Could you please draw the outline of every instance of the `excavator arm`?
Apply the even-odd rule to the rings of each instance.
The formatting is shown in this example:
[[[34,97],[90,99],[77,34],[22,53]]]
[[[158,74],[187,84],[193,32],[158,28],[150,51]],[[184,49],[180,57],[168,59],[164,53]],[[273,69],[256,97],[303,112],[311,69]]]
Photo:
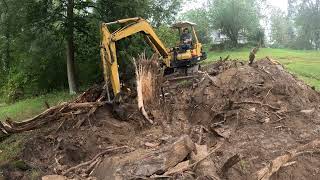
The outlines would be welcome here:
[[[102,23],[101,28],[101,56],[103,67],[104,77],[106,82],[111,81],[112,86],[114,95],[117,96],[120,92],[120,81],[119,77],[117,57],[116,50],[116,42],[124,38],[128,37],[137,33],[141,33],[145,35],[145,39],[149,45],[153,48],[154,51],[160,54],[163,58],[164,63],[169,67],[170,65],[170,54],[167,49],[159,38],[154,31],[151,25],[145,20],[141,18],[130,18],[128,19],[124,19],[113,22],[107,23]],[[125,26],[118,29],[112,33],[109,31],[108,26],[114,24],[123,24],[127,24]]]

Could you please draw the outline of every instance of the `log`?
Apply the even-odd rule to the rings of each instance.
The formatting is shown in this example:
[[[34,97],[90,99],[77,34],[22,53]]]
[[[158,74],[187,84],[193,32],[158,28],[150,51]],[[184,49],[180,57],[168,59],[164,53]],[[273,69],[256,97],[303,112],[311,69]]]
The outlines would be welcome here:
[[[60,118],[59,114],[55,115],[55,114],[41,119],[37,119],[37,121],[31,121],[30,123],[22,125],[15,126],[11,126],[5,123],[4,122],[0,123],[0,129],[5,131],[9,134],[19,133],[32,130],[39,128],[43,125],[49,122]]]
[[[173,143],[165,146],[155,151],[145,150],[142,152],[134,152],[125,156],[123,155],[117,158],[111,158],[105,159],[93,174],[97,179],[130,179],[130,177],[138,177],[142,178],[149,177],[153,175],[161,175],[181,162],[194,150],[195,146],[191,139],[188,135],[184,135],[179,138]]]
[[[59,109],[60,109],[66,106],[68,104],[66,103],[62,103],[62,104],[52,107],[51,108],[46,110],[39,114],[29,119],[23,120],[25,121],[17,122],[12,121],[9,119],[7,119],[6,122],[7,123],[11,126],[14,127],[21,127],[25,125],[29,125],[31,123],[38,121],[38,119],[40,119],[49,115],[50,115],[55,112]]]

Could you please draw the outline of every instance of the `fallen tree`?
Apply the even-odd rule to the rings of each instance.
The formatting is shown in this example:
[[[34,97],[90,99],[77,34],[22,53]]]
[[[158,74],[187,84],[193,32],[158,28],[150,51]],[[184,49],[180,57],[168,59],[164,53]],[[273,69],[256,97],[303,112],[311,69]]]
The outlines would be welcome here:
[[[97,108],[108,104],[108,102],[104,101],[105,95],[103,88],[100,86],[96,85],[86,91],[79,96],[74,100],[70,102],[65,102],[58,105],[54,106],[35,116],[29,119],[19,122],[12,121],[9,117],[4,122],[0,122],[0,128],[1,132],[0,137],[5,137],[15,133],[19,133],[36,129],[40,128],[49,123],[55,121],[60,121],[64,119],[72,118],[76,115],[83,114],[87,114],[88,119],[97,109]]]

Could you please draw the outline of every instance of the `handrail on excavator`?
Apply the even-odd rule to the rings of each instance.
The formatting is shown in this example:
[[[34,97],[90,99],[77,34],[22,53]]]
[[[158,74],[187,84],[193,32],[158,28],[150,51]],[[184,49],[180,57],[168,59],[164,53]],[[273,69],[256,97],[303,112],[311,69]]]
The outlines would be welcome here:
[[[134,17],[136,18],[131,18],[123,19],[111,22],[105,23],[103,24],[109,25],[116,24],[120,24],[125,23],[131,21],[138,21],[138,20],[143,18],[138,17]]]

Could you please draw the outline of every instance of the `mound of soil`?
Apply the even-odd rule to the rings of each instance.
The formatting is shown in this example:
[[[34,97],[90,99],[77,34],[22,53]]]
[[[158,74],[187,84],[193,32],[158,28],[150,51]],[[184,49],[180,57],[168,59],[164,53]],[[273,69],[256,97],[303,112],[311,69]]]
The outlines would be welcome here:
[[[219,178],[224,179],[251,179],[253,174],[266,165],[266,163],[294,148],[319,138],[320,132],[320,94],[286,71],[282,66],[263,59],[249,66],[237,61],[221,61],[203,68],[199,74],[184,80],[168,80],[163,84],[162,92],[152,105],[146,107],[155,124],[147,125],[132,100],[122,105],[126,112],[125,118],[117,118],[114,114],[114,109],[107,105],[99,108],[95,115],[89,118],[75,113],[71,118],[49,124],[44,128],[37,130],[26,144],[21,157],[29,166],[41,169],[43,175],[50,174],[62,174],[64,170],[90,160],[103,150],[114,147],[127,147],[105,154],[105,162],[102,158],[93,175],[99,179],[110,179],[110,171],[103,171],[104,168],[110,169],[111,164],[107,164],[112,156],[122,159],[129,156],[139,157],[147,151],[151,152],[155,149],[159,149],[171,140],[188,134],[195,143],[206,145],[210,148],[215,147],[218,143],[222,143],[221,147],[209,157],[220,170],[233,155],[239,155],[241,160]],[[316,179],[320,177],[320,156],[319,151],[292,158],[293,164],[281,168],[270,179]],[[83,173],[75,171],[67,176],[80,179],[86,177]],[[74,128],[74,124],[82,118],[86,118],[81,128]],[[94,92],[88,94],[88,98],[96,99],[100,95]],[[189,178],[197,179],[198,175],[194,172]],[[176,175],[164,178],[175,179]]]

